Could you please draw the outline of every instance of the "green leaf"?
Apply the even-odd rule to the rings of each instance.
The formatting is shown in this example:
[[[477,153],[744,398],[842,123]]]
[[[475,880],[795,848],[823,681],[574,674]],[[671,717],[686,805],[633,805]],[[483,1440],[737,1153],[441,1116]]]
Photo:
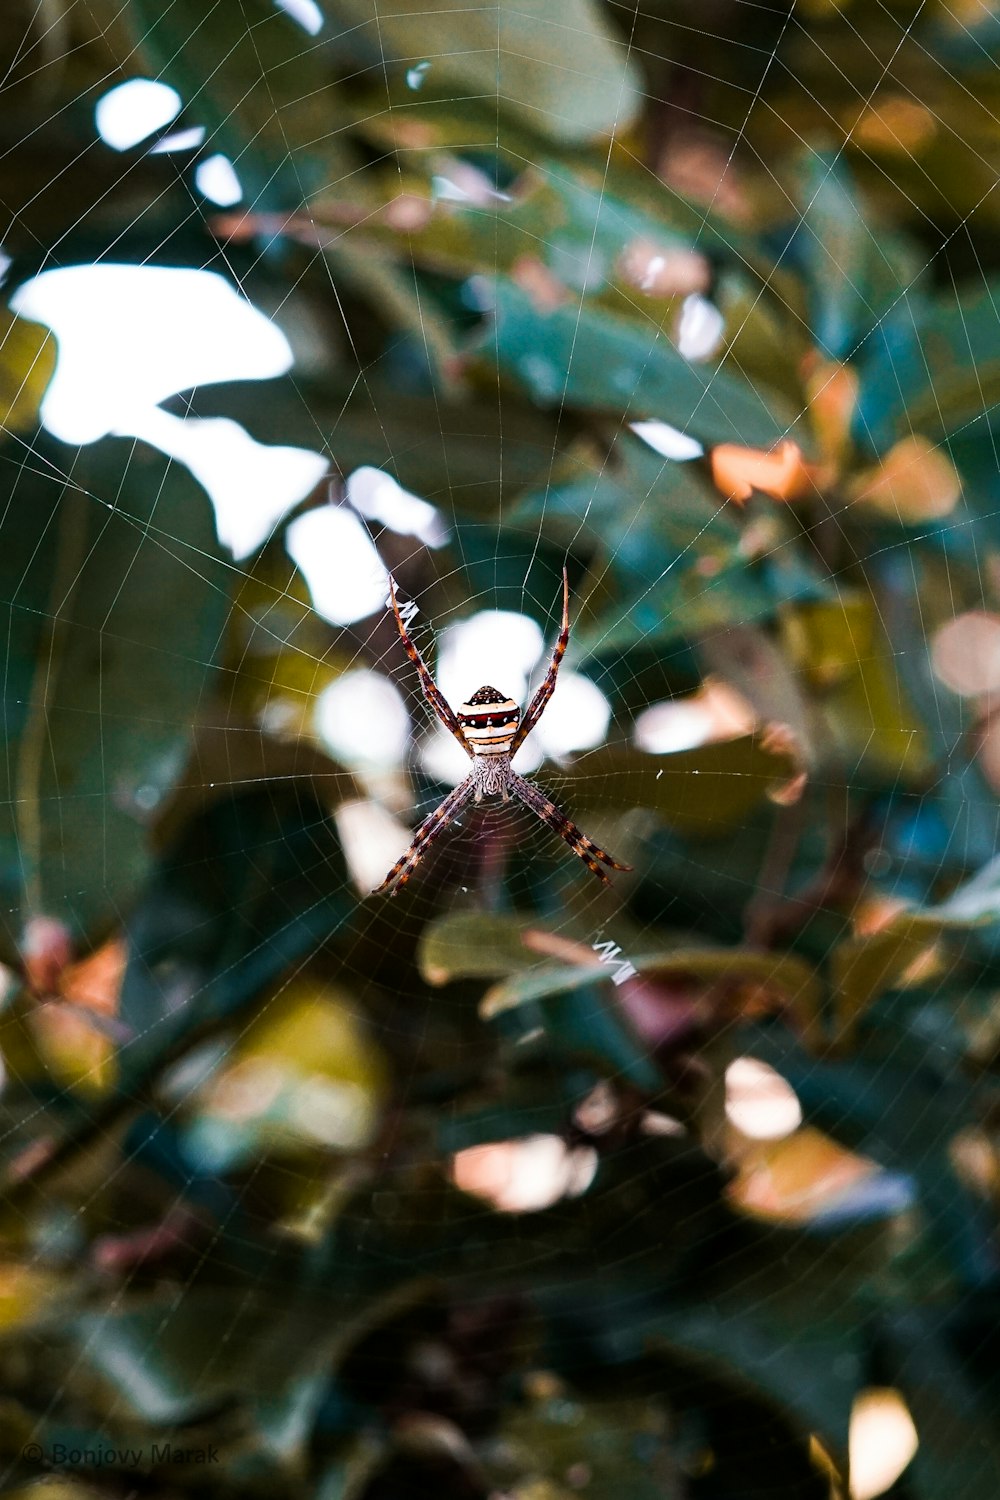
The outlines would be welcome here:
[[[404,0],[384,10],[370,0],[330,0],[333,13],[362,30],[386,76],[404,78],[411,67],[425,63],[418,87],[466,92],[495,98],[500,109],[516,114],[538,133],[560,141],[577,142],[627,128],[639,105],[639,81],[624,44],[607,27],[602,10],[591,0],[564,0],[556,12],[542,0],[474,0],[457,10],[430,11],[420,0]]]
[[[135,1091],[179,1048],[183,1049],[207,1027],[214,1030],[264,997],[279,976],[324,942],[333,942],[357,907],[332,819],[313,789],[302,785],[310,770],[244,787],[223,786],[217,800],[183,826],[148,882],[128,923],[129,959],[121,993],[121,1014],[136,1036],[119,1054],[121,1093]]]
[[[997,1438],[995,1381],[977,1379],[991,1355],[989,1331],[996,1327],[996,1302],[989,1292],[982,1296],[971,1295],[956,1307],[943,1309],[939,1302],[890,1310],[880,1321],[884,1378],[903,1392],[918,1434],[919,1446],[903,1482],[918,1500],[936,1500],[942,1493],[960,1495],[963,1500],[994,1500],[1000,1468],[1000,1443]],[[983,1364],[975,1369],[976,1355],[982,1349]]]
[[[436,1134],[437,1147],[443,1153],[451,1153],[492,1142],[516,1140],[540,1133],[564,1134],[573,1111],[598,1080],[593,1070],[568,1069],[561,1054],[555,1067],[550,1056],[545,1066],[522,1076],[508,1078],[502,1090],[484,1091],[485,1098],[466,1101],[466,1107],[441,1114]]]
[[[563,405],[637,419],[655,417],[708,444],[731,442],[767,448],[791,433],[805,446],[808,438],[798,430],[794,409],[726,369],[691,362],[682,355],[654,320],[644,327],[595,306],[568,304],[547,312],[539,309],[529,295],[505,277],[492,281],[496,321],[483,342],[483,357],[494,357],[502,371],[516,380],[543,406],[557,408]]]
[[[236,169],[248,204],[260,211],[296,208],[311,191],[354,166],[337,131],[338,107],[332,84],[332,62],[324,44],[312,41],[294,21],[266,0],[241,0],[240,5],[203,5],[197,0],[172,0],[166,7],[155,0],[128,0],[127,13],[137,53],[151,75],[176,87],[193,119],[206,126],[209,148],[227,154]]]
[[[688,751],[656,755],[610,745],[580,756],[560,779],[556,794],[570,806],[614,812],[642,806],[660,813],[666,822],[682,832],[721,832],[739,822],[773,790],[795,774],[796,768],[790,756],[773,754],[763,750],[752,735],[710,744]]]
[[[491,987],[480,1004],[480,1014],[484,1020],[491,1020],[511,1010],[553,997],[574,993],[603,980],[611,980],[611,972],[601,966],[596,956],[591,969],[579,964],[557,966],[550,964],[537,966],[526,972],[516,974]]]
[[[280,1391],[293,1376],[307,1340],[316,1341],[315,1309],[294,1311],[272,1306],[265,1317],[259,1300],[213,1288],[188,1291],[182,1302],[172,1298],[84,1314],[73,1327],[70,1337],[91,1370],[102,1379],[130,1414],[158,1427],[205,1417],[235,1395],[249,1395],[262,1387]]]
[[[391,216],[346,227],[344,236],[397,244],[408,259],[454,276],[510,272],[522,256],[546,265],[559,285],[591,297],[619,288],[618,311],[643,323],[653,307],[662,313],[665,298],[635,288],[635,275],[625,275],[623,263],[632,249],[665,254],[694,250],[740,268],[755,264],[759,277],[751,281],[756,299],[771,268],[756,240],[710,219],[662,184],[655,193],[641,179],[605,162],[549,159],[535,162],[525,151],[515,163],[521,173],[512,193],[470,202],[440,197],[450,167],[466,165],[471,146],[468,134],[453,142],[458,158],[425,149],[428,131],[438,140],[438,120],[422,105],[419,112],[419,150],[406,151],[406,133],[398,122],[358,122],[398,148],[408,168],[421,174],[427,220],[396,229]],[[318,222],[336,226],[345,218],[341,202],[321,196],[310,205]],[[489,145],[495,149],[495,115],[489,126]],[[772,314],[784,305],[770,298]],[[448,121],[440,120],[440,134],[444,136]]]
[[[990,280],[959,295],[941,296],[930,302],[911,292],[873,335],[871,349],[864,351],[857,429],[880,447],[918,431],[935,439],[957,433],[975,423],[994,432],[1000,419],[1000,285]]]
[[[816,1247],[783,1232],[757,1231],[733,1233],[731,1226],[721,1258],[718,1248],[698,1247],[685,1275],[647,1280],[637,1265],[628,1279],[610,1274],[541,1296],[554,1304],[556,1327],[563,1333],[568,1371],[628,1379],[627,1370],[641,1360],[663,1364],[648,1373],[659,1390],[683,1392],[682,1405],[713,1405],[726,1392],[725,1418],[721,1422],[715,1456],[735,1460],[744,1475],[760,1449],[753,1449],[730,1428],[736,1402],[750,1401],[758,1407],[751,1430],[760,1438],[763,1418],[783,1423],[786,1444],[794,1432],[804,1444],[815,1433],[840,1469],[844,1469],[853,1396],[865,1383],[867,1307],[859,1291],[859,1274],[827,1245]],[[765,1447],[761,1456],[769,1468],[758,1493],[768,1494],[776,1455]],[[591,1336],[585,1343],[580,1336],[581,1325]]]
[[[988,1285],[995,1276],[991,1215],[987,1204],[958,1179],[948,1148],[956,1132],[973,1124],[985,1104],[957,1073],[946,1079],[938,1076],[932,1040],[921,1067],[915,1057],[905,1055],[897,1037],[878,1038],[873,1035],[846,1059],[821,1059],[801,1047],[799,1041],[781,1028],[744,1027],[745,1051],[776,1068],[796,1090],[806,1119],[843,1144],[873,1158],[882,1167],[907,1173],[917,1185],[921,1215],[917,1232],[934,1247],[947,1271],[937,1278],[945,1290]],[[893,1108],[886,1108],[885,1097],[892,1097]]]
[[[760,571],[750,564],[741,550],[742,527],[696,463],[665,460],[637,438],[620,435],[602,466],[592,458],[581,476],[526,495],[511,510],[511,520],[531,524],[570,543],[582,534],[590,539],[604,558],[615,602],[575,632],[573,645],[580,654],[624,652],[637,643],[671,641],[768,615],[776,604]]]
[[[662,1084],[659,1072],[638,1038],[633,1036],[611,992],[612,973],[595,958],[593,969],[578,965],[540,967],[502,981],[487,992],[480,1005],[480,1015],[488,1021],[524,1006],[535,1006],[557,1043],[575,1056],[612,1070],[640,1089],[655,1093]]]
[[[45,913],[65,923],[79,942],[93,941],[129,904],[148,866],[148,819],[183,768],[194,718],[209,686],[227,612],[230,575],[216,540],[210,503],[187,470],[132,442],[110,439],[76,452],[44,437],[37,442],[26,465],[7,454],[8,489],[0,580],[8,658],[4,700],[5,775],[0,850],[6,944],[9,952],[26,917]]]
[[[418,947],[417,961],[422,978],[431,985],[440,986],[459,978],[493,977],[533,967],[538,957],[525,947],[522,936],[526,928],[525,918],[478,912],[451,914],[424,927]]]
[[[856,1391],[864,1384],[862,1358],[862,1318],[851,1310],[843,1294],[819,1293],[819,1276],[800,1267],[797,1281],[779,1271],[754,1276],[743,1266],[741,1274],[705,1304],[679,1305],[658,1319],[660,1335],[669,1347],[707,1358],[731,1376],[740,1376],[794,1417],[804,1432],[817,1431],[842,1470],[845,1466],[851,1406]],[[660,1341],[654,1334],[653,1347]]]
[[[812,349],[808,328],[805,288],[778,264],[763,278],[748,271],[746,260],[723,266],[713,280],[712,298],[724,317],[725,365],[753,383],[761,383],[790,403],[793,410],[800,411],[807,403],[803,383],[803,363]]]
[[[693,252],[703,257],[705,278],[719,271],[712,295],[721,302],[742,373],[746,374],[747,346],[768,329],[770,366],[752,367],[769,384],[787,391],[797,410],[802,404],[801,384],[793,369],[806,344],[801,332],[803,295],[797,278],[775,267],[761,239],[684,197],[673,188],[598,151],[585,158],[577,151],[539,160],[533,141],[508,127],[498,137],[496,112],[474,98],[437,102],[422,96],[419,104],[402,97],[387,115],[379,98],[355,118],[358,133],[395,154],[405,171],[402,196],[424,201],[396,222],[397,203],[378,216],[346,210],[339,192],[320,193],[309,203],[313,223],[330,226],[335,244],[393,245],[406,261],[454,277],[510,273],[521,259],[547,267],[558,286],[605,299],[623,317],[645,324],[651,312],[679,314],[683,292],[647,290],[630,259]],[[462,174],[471,166],[483,169],[481,194],[463,202]],[[507,167],[510,192],[488,192],[490,182]],[[448,195],[449,171],[459,178],[454,196]],[[385,185],[395,194],[399,178]]]
[[[203,387],[167,402],[168,409],[201,418],[223,416],[241,422],[256,440],[270,444],[293,444],[312,449],[328,449],[334,465],[345,476],[364,464],[386,469],[406,488],[444,509],[446,515],[494,516],[504,499],[538,477],[552,460],[554,437],[550,419],[508,395],[502,407],[478,398],[453,405],[393,390],[384,379],[371,376],[342,389],[321,388],[293,376],[267,382],[226,382]]]
[[[362,1302],[329,1292],[320,1299],[292,1285],[278,1297],[240,1287],[212,1286],[188,1288],[182,1300],[172,1294],[88,1312],[74,1322],[69,1337],[83,1365],[100,1378],[119,1422],[121,1410],[157,1428],[206,1418],[236,1398],[244,1402],[259,1449],[288,1466],[302,1457],[331,1368],[356,1340],[427,1293],[422,1284],[403,1277],[389,1293]]]
[[[857,195],[850,172],[839,155],[810,151],[803,162],[799,198],[803,208],[788,250],[804,262],[810,289],[810,319],[814,338],[824,354],[840,360],[853,355],[895,299],[911,286],[917,268],[911,257],[901,256],[898,243],[878,222],[870,219]]]

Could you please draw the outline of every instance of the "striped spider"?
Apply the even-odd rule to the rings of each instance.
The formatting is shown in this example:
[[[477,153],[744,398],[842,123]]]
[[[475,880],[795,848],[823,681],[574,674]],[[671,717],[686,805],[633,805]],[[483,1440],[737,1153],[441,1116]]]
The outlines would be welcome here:
[[[500,797],[506,802],[515,797],[564,840],[602,883],[611,884],[601,864],[623,871],[632,868],[618,863],[579,829],[535,785],[512,770],[511,759],[540,718],[555,688],[559,669],[569,641],[569,596],[567,575],[564,568],[562,625],[546,675],[522,717],[519,706],[490,685],[481,687],[454,711],[444,698],[410,636],[398,605],[394,580],[390,576],[391,602],[403,646],[418,672],[422,690],[441,723],[450,731],[473,762],[470,773],[418,827],[412,842],[374,893],[388,892],[393,897],[408,880],[433,843],[469,802],[480,803],[484,797]]]

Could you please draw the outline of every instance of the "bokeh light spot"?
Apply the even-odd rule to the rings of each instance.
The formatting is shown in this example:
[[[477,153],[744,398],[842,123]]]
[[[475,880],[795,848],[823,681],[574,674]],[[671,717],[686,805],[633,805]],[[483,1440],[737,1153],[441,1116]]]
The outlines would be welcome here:
[[[324,15],[316,0],[274,0],[275,5],[306,32],[310,36],[318,35],[324,24]]]
[[[754,1058],[740,1057],[730,1063],[726,1070],[726,1114],[729,1121],[747,1137],[760,1140],[777,1140],[789,1135],[801,1125],[803,1117],[801,1105],[791,1085],[772,1068]]]
[[[302,515],[290,524],[286,533],[287,551],[306,579],[314,609],[334,625],[349,625],[379,610],[387,597],[389,585],[388,574],[370,538],[359,520],[348,509],[335,505],[327,505]]]
[[[242,187],[232,162],[219,152],[200,162],[195,172],[195,182],[202,195],[220,207],[231,207],[241,201],[243,194]]]
[[[591,1147],[570,1148],[559,1136],[536,1135],[524,1138],[468,1148],[455,1154],[452,1163],[452,1178],[461,1190],[484,1199],[499,1210],[514,1213],[540,1211],[567,1197],[581,1196],[592,1182],[597,1170],[597,1152]]]
[[[870,1387],[860,1392],[853,1403],[849,1433],[849,1458],[852,1500],[874,1500],[893,1484],[914,1457],[918,1447],[918,1437],[912,1417],[901,1393],[892,1387]]]
[[[185,268],[106,263],[66,267],[44,272],[19,287],[10,302],[16,312],[52,328],[60,348],[56,369],[42,405],[42,422],[56,437],[75,445],[93,442],[112,432],[131,432],[134,418],[175,393],[212,382],[234,379],[263,379],[286,373],[293,361],[290,347],[282,332],[218,274]]]
[[[345,484],[348,501],[365,518],[377,521],[402,535],[413,535],[432,548],[439,548],[447,542],[449,534],[439,511],[432,505],[406,490],[390,475],[373,466],[363,466],[352,473]]]
[[[175,89],[164,83],[149,79],[133,78],[113,88],[101,97],[95,108],[95,122],[99,135],[106,144],[119,151],[129,150],[174,119],[182,107],[182,99]]]
[[[1000,617],[981,611],[969,611],[958,616],[940,628],[934,635],[931,646],[931,656],[935,673],[946,686],[961,696],[974,696],[1000,689]]]
[[[388,677],[370,669],[360,669],[343,674],[325,688],[315,702],[316,728],[332,754],[347,765],[376,769],[389,769],[399,765],[404,757],[411,723],[402,696]]]

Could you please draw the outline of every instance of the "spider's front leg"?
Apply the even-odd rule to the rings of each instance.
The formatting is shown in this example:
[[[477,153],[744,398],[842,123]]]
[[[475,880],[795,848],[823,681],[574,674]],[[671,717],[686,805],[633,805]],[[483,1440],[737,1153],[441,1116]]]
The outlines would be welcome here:
[[[560,666],[568,644],[570,631],[569,620],[569,594],[567,569],[563,568],[563,602],[561,627],[545,677],[525,711],[512,742],[510,752],[513,756],[542,715],[555,689]]]
[[[395,581],[390,574],[390,602],[404,649],[417,670],[423,694],[439,720],[457,740],[467,755],[473,754],[456,715],[438,688],[431,673],[409,633],[398,604]]]

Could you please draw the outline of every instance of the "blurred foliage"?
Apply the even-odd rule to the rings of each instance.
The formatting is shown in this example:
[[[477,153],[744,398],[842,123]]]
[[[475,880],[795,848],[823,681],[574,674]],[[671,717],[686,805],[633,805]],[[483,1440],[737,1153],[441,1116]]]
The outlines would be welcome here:
[[[322,29],[307,35],[288,4],[11,0],[0,19],[6,107],[0,124],[5,296],[44,268],[108,261],[213,268],[280,323],[300,361],[288,376],[178,391],[166,408],[185,419],[230,416],[262,443],[323,447],[335,480],[374,464],[441,509],[451,540],[438,552],[372,522],[372,540],[429,623],[484,607],[521,608],[549,630],[564,561],[575,601],[571,659],[601,683],[613,710],[606,744],[540,775],[635,870],[601,893],[560,848],[499,813],[453,837],[396,901],[365,899],[348,808],[425,813],[445,788],[338,766],[315,739],[313,696],[353,664],[412,683],[388,616],[327,626],[276,535],[238,567],[216,538],[209,499],[183,466],[120,436],[73,450],[38,427],[54,340],[5,308],[1,346],[5,809],[0,824],[4,1199],[0,1291],[0,1492],[21,1497],[285,1493],[319,1500],[844,1497],[852,1402],[866,1387],[897,1387],[914,1417],[920,1447],[891,1493],[901,1500],[994,1500],[1000,1488],[1000,889],[995,666],[959,692],[937,633],[958,616],[999,618],[1000,21],[990,5],[808,3],[472,4],[458,10],[321,0]],[[96,135],[94,103],[130,75],[172,83],[205,146],[113,152]],[[795,1090],[805,1122],[783,1144],[743,1140],[725,1111],[725,1069],[740,1056],[768,1064]],[[631,726],[651,703],[716,704],[737,694],[744,720],[695,747],[657,754],[634,744]],[[223,213],[197,194],[193,169],[213,150],[237,163],[244,202]],[[698,440],[701,457],[666,459],[629,426],[655,420]],[[509,1195],[542,1151],[557,1188],[531,1201]],[[718,333],[694,350],[692,318]]]

